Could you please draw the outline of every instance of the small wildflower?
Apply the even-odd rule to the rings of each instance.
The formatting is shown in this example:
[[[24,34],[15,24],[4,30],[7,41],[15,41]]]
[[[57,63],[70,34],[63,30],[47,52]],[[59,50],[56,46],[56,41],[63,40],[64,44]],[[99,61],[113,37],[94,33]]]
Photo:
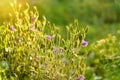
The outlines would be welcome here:
[[[82,46],[85,47],[88,45],[88,42],[84,40],[82,42]]]
[[[81,75],[75,80],[84,80],[84,76],[82,75]]]
[[[47,41],[52,39],[52,36],[50,35],[46,35],[46,39]]]
[[[54,54],[57,54],[59,52],[58,48],[54,48],[53,51]]]
[[[10,26],[10,30],[13,31],[14,31],[14,26]]]
[[[31,22],[34,23],[35,21],[35,19],[33,15],[31,18]]]

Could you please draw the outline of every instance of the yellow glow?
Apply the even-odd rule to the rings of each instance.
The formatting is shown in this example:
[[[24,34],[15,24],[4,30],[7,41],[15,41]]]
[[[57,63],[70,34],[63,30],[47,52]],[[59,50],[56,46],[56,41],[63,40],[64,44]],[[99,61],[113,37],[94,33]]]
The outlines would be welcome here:
[[[8,19],[9,14],[12,10],[11,5],[9,5],[15,1],[17,1],[17,3],[23,4],[28,0],[0,0],[0,20],[1,22]]]

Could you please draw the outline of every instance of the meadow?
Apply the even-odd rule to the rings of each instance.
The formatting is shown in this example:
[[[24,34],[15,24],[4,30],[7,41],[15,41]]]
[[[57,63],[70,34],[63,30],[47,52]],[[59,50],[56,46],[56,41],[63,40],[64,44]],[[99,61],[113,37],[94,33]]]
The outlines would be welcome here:
[[[120,1],[118,0],[60,0],[14,0],[6,1],[8,0],[3,0],[3,3],[0,3],[0,13],[1,11],[0,20],[0,80],[120,80],[120,14]],[[6,6],[6,9],[3,8]]]

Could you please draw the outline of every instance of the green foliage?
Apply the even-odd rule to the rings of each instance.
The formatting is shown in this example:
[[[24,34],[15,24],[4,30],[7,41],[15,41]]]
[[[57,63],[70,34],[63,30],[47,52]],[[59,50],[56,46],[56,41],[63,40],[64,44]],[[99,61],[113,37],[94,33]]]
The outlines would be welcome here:
[[[112,23],[119,23],[120,21],[120,1],[118,0],[70,0],[72,1],[68,0],[17,0],[18,2],[23,3],[26,1],[30,3],[30,5],[37,5],[38,9],[40,14],[44,14],[47,18],[50,21],[60,25],[69,24],[67,23],[71,22],[75,19],[77,19],[81,22],[93,24],[97,24]],[[10,1],[5,0],[1,2],[3,3],[1,4],[0,5],[1,10],[0,13],[1,11],[0,19],[0,23],[4,18],[4,20],[8,19],[8,17],[7,13],[12,10],[7,6],[5,6],[10,4],[8,3],[14,0],[8,0]],[[4,10],[4,6],[6,7]]]
[[[0,80],[4,80],[2,79],[9,80],[39,80],[37,79],[44,80],[65,80],[67,79],[72,80],[76,78],[81,74],[84,75],[86,66],[82,57],[83,56],[78,55],[80,51],[81,47],[81,41],[85,39],[87,30],[87,27],[82,29],[83,30],[79,30],[78,26],[78,22],[77,20],[72,24],[68,25],[66,28],[66,38],[63,38],[60,34],[60,29],[54,25],[49,22],[45,20],[47,19],[43,16],[42,20],[38,20],[39,16],[37,9],[34,6],[34,11],[30,11],[29,9],[29,5],[27,3],[25,9],[20,9],[23,7],[15,2],[14,3],[10,5],[12,6],[13,10],[10,15],[10,21],[3,24],[0,28]]]
[[[119,69],[120,63],[119,65],[120,59],[119,60],[120,56],[119,51],[120,43],[118,37],[113,35],[109,34],[106,38],[99,40],[96,42],[92,44],[91,45],[89,50],[90,50],[86,60],[87,60],[87,64],[86,77],[88,79],[94,80],[95,79],[106,80],[107,79],[112,80],[116,79],[114,80],[119,80]],[[92,79],[93,77],[94,79]]]
[[[29,2],[33,2],[29,5],[31,5],[35,3],[39,9],[38,11],[35,7],[31,8],[28,4],[22,6],[16,3],[11,4],[13,10],[9,15],[10,19],[1,26],[0,27],[0,80],[39,80],[37,79],[44,80],[73,80],[79,78],[80,75],[84,75],[86,80],[120,80],[120,68],[119,70],[120,64],[120,36],[120,24],[115,24],[120,21],[119,11],[120,7],[120,0],[71,0],[73,1],[65,0],[29,0]],[[89,25],[89,31],[87,37],[89,44],[87,47],[83,46],[82,43],[85,40],[88,29],[84,24],[79,25],[77,20],[67,26],[63,26],[63,25],[73,21],[74,18],[76,18],[81,22],[96,24],[94,25]],[[51,23],[46,20],[49,20],[57,24],[61,24],[59,26]],[[38,13],[47,15],[47,19],[43,16],[39,15]],[[105,25],[100,25],[100,24],[104,24]],[[106,24],[103,23],[110,23]]]
[[[71,0],[73,1],[66,0],[62,1],[64,0],[43,0],[45,1],[41,0],[42,1],[36,0],[36,3],[35,3],[38,7],[41,14],[45,14],[49,20],[55,23],[60,24],[60,25],[64,23],[65,24],[69,23],[67,22],[72,22],[72,20],[76,18],[80,20],[79,21],[92,24],[96,24],[113,23],[118,23],[120,20],[120,15],[119,17],[120,11],[120,1],[116,0]]]

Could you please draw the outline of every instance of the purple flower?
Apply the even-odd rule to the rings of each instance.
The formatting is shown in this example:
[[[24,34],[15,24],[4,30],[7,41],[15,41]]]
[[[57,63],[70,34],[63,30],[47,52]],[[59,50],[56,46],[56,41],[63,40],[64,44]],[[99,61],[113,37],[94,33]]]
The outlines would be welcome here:
[[[84,48],[85,47],[88,45],[88,42],[84,40],[83,39],[81,44]]]
[[[75,80],[84,80],[84,76],[82,75],[81,75]]]
[[[13,31],[14,31],[14,26],[10,26],[10,30]]]
[[[46,40],[48,41],[52,39],[52,36],[50,35],[46,35]]]
[[[31,22],[34,23],[35,21],[35,19],[33,15],[31,18]]]
[[[58,48],[54,48],[53,51],[54,54],[57,54],[59,52]]]

